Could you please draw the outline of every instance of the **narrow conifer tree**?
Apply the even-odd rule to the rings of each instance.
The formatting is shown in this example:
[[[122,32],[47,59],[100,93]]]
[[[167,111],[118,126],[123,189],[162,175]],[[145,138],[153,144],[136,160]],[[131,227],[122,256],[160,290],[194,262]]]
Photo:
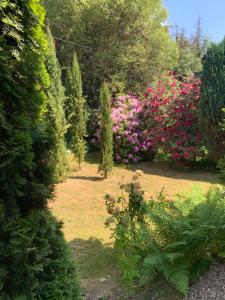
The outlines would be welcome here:
[[[81,168],[81,164],[84,159],[86,147],[85,137],[86,133],[86,121],[87,117],[85,104],[85,100],[83,96],[82,87],[82,82],[80,69],[76,54],[74,53],[71,69],[68,69],[66,83],[67,102],[66,103],[67,119],[70,127],[69,127],[67,139],[68,140],[74,154],[75,158],[79,165],[79,169]]]
[[[55,167],[54,174],[54,178],[57,183],[65,179],[67,175],[68,167],[66,153],[65,135],[67,128],[64,109],[65,99],[65,93],[64,88],[62,84],[61,77],[61,73],[60,66],[57,59],[56,54],[54,42],[50,31],[48,27],[47,32],[48,43],[49,45],[47,55],[47,69],[50,76],[50,85],[48,89],[48,111],[47,116],[48,120],[54,131],[55,142],[55,146],[52,157],[52,162]]]
[[[101,149],[100,158],[100,164],[98,169],[101,175],[105,178],[107,178],[110,172],[112,171],[113,167],[113,140],[112,129],[111,108],[111,98],[109,92],[108,85],[104,82],[101,87],[100,93],[100,97],[101,119],[101,128],[100,145]]]
[[[221,125],[223,118],[223,108],[225,108],[225,98],[224,96],[225,86],[225,38],[221,43],[217,44],[212,44],[207,53],[204,57],[203,62],[202,82],[201,89],[200,111],[201,119],[201,123],[208,145],[210,152],[210,158],[216,161],[220,158],[223,158],[225,154],[225,150],[223,142],[225,139],[225,131],[221,129]]]

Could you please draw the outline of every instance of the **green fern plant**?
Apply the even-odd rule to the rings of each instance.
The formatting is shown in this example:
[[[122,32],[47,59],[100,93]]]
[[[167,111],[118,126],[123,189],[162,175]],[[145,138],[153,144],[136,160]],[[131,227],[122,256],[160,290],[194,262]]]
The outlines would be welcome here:
[[[161,274],[177,289],[184,294],[187,292],[190,280],[199,275],[214,259],[225,255],[225,194],[222,189],[214,187],[210,189],[206,195],[196,191],[186,197],[179,197],[174,201],[169,200],[160,193],[157,199],[151,199],[148,203],[142,221],[137,218],[133,219],[128,215],[129,222],[124,224],[121,221],[124,214],[122,210],[114,216],[113,226],[109,226],[113,231],[113,235],[116,239],[116,247],[122,252],[122,260],[120,257],[120,264],[124,274],[124,278],[131,282],[136,277],[140,279],[140,284],[145,284]],[[129,190],[129,197],[133,199],[132,190]],[[132,210],[127,210],[125,205],[125,213],[132,213]],[[145,195],[142,191],[141,195]]]
[[[183,202],[183,204],[175,202],[161,203],[152,203],[148,213],[148,217],[150,226],[146,230],[144,237],[145,242],[148,241],[147,257],[144,257],[143,264],[143,268],[141,272],[141,280],[143,284],[146,280],[151,279],[158,273],[162,273],[164,277],[180,291],[185,294],[187,291],[190,279],[201,270],[202,264],[206,264],[222,254],[225,249],[225,210],[224,195],[223,191],[218,188],[212,188],[206,195],[202,195],[202,202],[192,206],[193,200],[190,198]]]

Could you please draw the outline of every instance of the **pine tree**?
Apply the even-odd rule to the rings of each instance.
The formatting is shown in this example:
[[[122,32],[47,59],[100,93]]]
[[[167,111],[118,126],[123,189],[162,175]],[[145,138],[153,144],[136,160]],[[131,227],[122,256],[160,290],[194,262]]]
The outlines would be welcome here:
[[[76,54],[74,53],[72,64],[71,68],[67,70],[66,91],[68,99],[66,104],[67,116],[70,127],[68,131],[68,140],[71,145],[72,150],[80,168],[82,163],[84,159],[86,147],[85,137],[86,133],[86,121],[87,117],[85,104],[85,100],[83,96],[81,74],[79,65]]]
[[[50,124],[54,130],[55,141],[55,145],[52,164],[54,164],[55,168],[54,176],[56,183],[65,179],[67,175],[68,167],[66,153],[65,135],[67,128],[64,109],[65,101],[65,94],[61,79],[61,73],[60,66],[57,59],[55,49],[54,41],[50,31],[48,27],[47,32],[48,44],[49,46],[47,54],[47,69],[50,76],[50,86],[48,89],[48,109],[47,118]]]
[[[99,171],[101,175],[105,178],[107,178],[110,172],[112,171],[113,167],[113,140],[112,129],[111,108],[111,100],[109,92],[108,85],[104,82],[101,87],[100,93],[100,97],[101,119],[101,129],[100,144],[101,148],[100,159]]]
[[[225,151],[223,142],[225,139],[225,131],[221,129],[221,125],[223,118],[223,108],[225,108],[225,99],[224,95],[225,85],[225,39],[220,43],[211,45],[203,59],[203,71],[202,78],[201,95],[200,106],[201,124],[209,147],[211,159],[216,160],[224,157]]]

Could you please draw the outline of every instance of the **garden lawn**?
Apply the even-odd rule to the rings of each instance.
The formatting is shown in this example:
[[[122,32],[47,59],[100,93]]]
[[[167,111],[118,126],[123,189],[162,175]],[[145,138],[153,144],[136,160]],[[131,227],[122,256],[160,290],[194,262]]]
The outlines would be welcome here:
[[[71,245],[74,251],[78,266],[78,270],[82,285],[86,292],[86,299],[94,300],[102,297],[102,299],[129,299],[128,294],[132,293],[131,288],[127,289],[121,284],[121,276],[116,261],[116,256],[112,247],[111,243],[109,230],[105,228],[104,224],[107,214],[105,206],[104,195],[109,193],[115,196],[121,194],[118,185],[123,175],[128,182],[132,178],[133,170],[139,169],[143,170],[144,174],[141,179],[143,190],[152,196],[160,192],[163,187],[166,194],[172,197],[178,193],[187,193],[197,186],[205,191],[213,184],[217,184],[216,174],[211,173],[207,171],[201,171],[197,170],[189,172],[182,172],[172,167],[167,163],[163,163],[145,162],[131,167],[115,167],[112,176],[104,181],[97,173],[97,164],[92,161],[83,163],[81,171],[72,172],[67,181],[56,185],[55,200],[49,205],[56,217],[64,223],[64,233],[67,240]],[[150,290],[145,292],[149,295],[139,294],[130,299],[165,299],[170,300],[183,299],[177,293],[164,282],[161,282],[159,290],[156,283]],[[74,164],[71,159],[71,164]]]

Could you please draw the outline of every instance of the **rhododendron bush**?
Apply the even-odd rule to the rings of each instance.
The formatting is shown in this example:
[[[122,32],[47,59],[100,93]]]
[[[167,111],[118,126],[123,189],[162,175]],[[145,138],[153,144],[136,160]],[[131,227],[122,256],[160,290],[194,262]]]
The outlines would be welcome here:
[[[151,160],[159,149],[179,165],[187,165],[204,157],[205,153],[202,137],[199,128],[198,119],[198,115],[200,84],[200,79],[193,77],[187,78],[183,81],[178,80],[171,74],[162,77],[157,83],[147,89],[144,100],[134,95],[126,95],[120,96],[112,102],[113,135],[114,141],[114,155],[115,161],[125,163],[137,162],[144,159]],[[100,129],[95,129],[95,135],[92,142],[98,145]],[[94,121],[97,123],[97,116]]]
[[[151,160],[154,156],[154,152],[152,146],[151,138],[148,130],[143,127],[143,106],[144,102],[139,98],[133,95],[123,95],[114,100],[112,104],[113,135],[114,145],[114,158],[116,162],[126,164],[139,161],[145,159]],[[92,126],[96,128],[94,136],[92,139],[92,144],[98,145],[99,141],[100,133],[100,128],[97,124],[94,126],[94,119],[92,122]],[[98,123],[98,119],[95,114],[95,122]]]
[[[128,163],[131,162],[137,162],[143,159],[153,159],[153,151],[151,138],[148,130],[143,127],[143,101],[139,98],[133,95],[123,95],[125,96],[120,96],[115,100],[113,102],[112,116],[114,124],[113,128],[114,138],[114,150],[115,160],[118,162]]]
[[[198,120],[198,113],[200,85],[200,80],[194,77],[188,78],[185,82],[178,80],[171,74],[160,79],[155,85],[147,89],[146,98],[143,108],[144,116],[143,121],[146,122],[146,128],[149,127],[149,133],[152,138],[153,147],[157,149],[161,148],[167,154],[171,155],[171,158],[178,164],[183,164],[200,159],[205,155],[203,148],[202,137],[199,129]]]

